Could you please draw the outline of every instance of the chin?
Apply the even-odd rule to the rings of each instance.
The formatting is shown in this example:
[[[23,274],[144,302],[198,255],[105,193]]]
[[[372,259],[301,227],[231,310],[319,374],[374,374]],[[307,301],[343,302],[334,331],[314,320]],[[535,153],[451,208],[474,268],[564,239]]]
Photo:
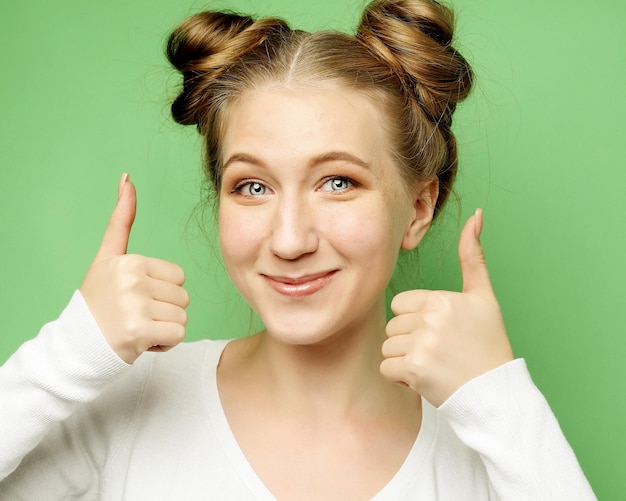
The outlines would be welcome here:
[[[310,325],[306,328],[298,327],[289,327],[282,325],[266,325],[266,331],[267,335],[280,344],[295,346],[312,346],[324,344],[334,337],[336,332],[321,328],[316,328]]]
[[[365,325],[372,324],[371,314],[376,308],[372,308],[361,316],[357,316],[348,321],[344,316],[329,316],[325,318],[317,311],[310,315],[296,315],[279,318],[272,316],[270,321],[265,324],[267,335],[277,342],[285,345],[298,346],[322,346],[342,340],[353,342],[353,336],[366,331]]]

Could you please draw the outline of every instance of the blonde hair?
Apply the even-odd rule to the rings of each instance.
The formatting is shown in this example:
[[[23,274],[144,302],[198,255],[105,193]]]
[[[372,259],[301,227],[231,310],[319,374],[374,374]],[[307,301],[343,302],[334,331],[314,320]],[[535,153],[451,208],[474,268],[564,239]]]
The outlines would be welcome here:
[[[197,126],[205,141],[205,174],[219,193],[222,170],[220,144],[228,109],[243,93],[274,83],[294,84],[333,81],[367,94],[384,108],[392,152],[408,185],[414,186],[416,181],[438,177],[439,193],[435,209],[437,215],[450,193],[457,169],[457,146],[451,127],[455,105],[467,96],[472,84],[472,71],[466,60],[452,46],[454,20],[451,10],[433,0],[375,0],[366,7],[355,36],[326,30],[312,33],[291,29],[283,20],[275,18],[255,20],[251,17],[222,12],[202,12],[186,20],[170,35],[167,45],[167,58],[183,75],[182,90],[172,105],[172,115],[178,123]]]

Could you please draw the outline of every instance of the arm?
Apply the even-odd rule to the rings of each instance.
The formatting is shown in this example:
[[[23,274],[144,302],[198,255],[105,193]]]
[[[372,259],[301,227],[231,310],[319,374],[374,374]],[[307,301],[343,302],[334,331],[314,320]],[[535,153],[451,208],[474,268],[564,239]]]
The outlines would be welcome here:
[[[486,468],[490,483],[499,499],[514,500],[578,500],[583,501],[596,499],[578,463],[574,453],[564,436],[557,421],[544,397],[533,383],[523,360],[517,359],[468,382],[448,399],[437,411],[446,418],[461,441],[479,454]]]
[[[421,395],[448,418],[459,438],[468,446],[480,454],[499,498],[532,500],[543,499],[594,499],[591,490],[545,399],[532,383],[522,361],[514,361],[498,302],[493,291],[479,238],[482,225],[482,213],[478,211],[464,226],[459,243],[459,255],[463,280],[463,292],[415,290],[404,292],[394,298],[391,307],[396,316],[387,323],[388,338],[383,345],[382,374],[391,381],[404,383]]]
[[[36,338],[24,344],[0,369],[0,429],[4,431],[0,435],[0,479],[4,478],[16,469],[22,458],[38,444],[53,425],[66,419],[78,405],[93,400],[114,378],[128,367],[110,348],[88,310],[80,293],[76,292],[59,319],[44,326]]]
[[[44,327],[38,337],[22,346],[0,370],[0,423],[3,435],[0,439],[0,480],[9,475],[53,427],[67,419],[64,431],[57,426],[55,432],[66,435],[68,440],[59,440],[61,450],[50,449],[50,465],[55,466],[54,457],[65,457],[64,443],[72,449],[74,436],[79,436],[83,425],[89,427],[89,420],[97,424],[99,417],[73,419],[77,409],[85,410],[81,404],[90,402],[145,351],[164,351],[179,343],[184,337],[188,296],[182,285],[184,281],[184,272],[173,263],[126,253],[131,228],[135,217],[136,199],[134,186],[124,174],[118,190],[118,201],[109,221],[101,246],[80,288],[60,318]],[[37,478],[43,472],[37,469]]]

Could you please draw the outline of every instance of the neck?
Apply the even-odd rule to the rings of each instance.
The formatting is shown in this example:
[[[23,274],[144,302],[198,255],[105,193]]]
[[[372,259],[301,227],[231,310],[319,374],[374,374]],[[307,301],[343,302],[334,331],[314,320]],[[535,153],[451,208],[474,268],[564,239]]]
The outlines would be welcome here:
[[[294,345],[281,343],[265,332],[259,334],[256,347],[252,352],[252,366],[260,377],[276,405],[289,408],[290,412],[299,411],[310,417],[322,412],[326,416],[364,411],[376,403],[375,396],[388,393],[390,384],[382,379],[379,370],[381,359],[381,345],[384,340],[386,323],[384,303],[380,303],[365,320],[350,326],[320,343],[313,345]]]

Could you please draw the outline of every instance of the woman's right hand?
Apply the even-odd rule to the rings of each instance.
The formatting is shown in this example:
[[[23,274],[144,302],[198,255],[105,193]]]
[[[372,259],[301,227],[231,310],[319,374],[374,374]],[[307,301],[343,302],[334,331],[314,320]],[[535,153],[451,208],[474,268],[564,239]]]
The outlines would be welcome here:
[[[185,310],[189,303],[188,293],[182,288],[185,278],[182,268],[173,263],[158,259],[126,254],[130,234],[136,211],[136,192],[126,173],[121,178],[118,190],[118,201],[109,220],[100,248],[80,288],[87,305],[110,346],[122,360],[131,364],[145,351],[166,351],[184,340],[187,317]]]

